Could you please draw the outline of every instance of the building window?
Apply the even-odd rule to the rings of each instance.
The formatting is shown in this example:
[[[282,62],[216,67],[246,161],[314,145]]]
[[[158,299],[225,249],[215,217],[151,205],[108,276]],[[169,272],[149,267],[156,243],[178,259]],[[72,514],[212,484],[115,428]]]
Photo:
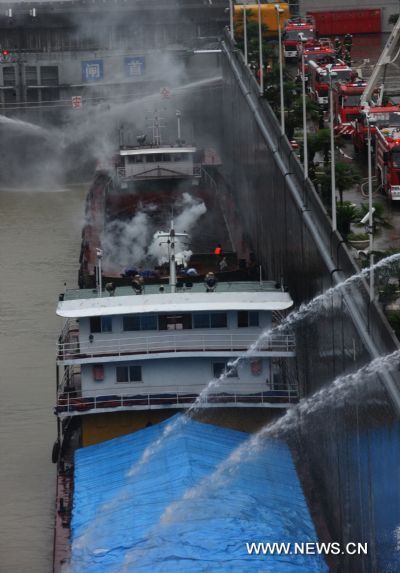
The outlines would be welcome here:
[[[112,316],[97,316],[90,318],[90,333],[99,333],[112,332]]]
[[[158,328],[157,315],[131,315],[123,317],[123,330],[126,331],[155,330],[159,329]]]
[[[40,79],[41,85],[46,86],[59,86],[59,79],[58,66],[40,66]]]
[[[123,383],[142,382],[142,371],[141,366],[135,365],[129,366],[120,366],[116,367],[116,379],[117,383]]]
[[[227,314],[222,312],[218,312],[216,313],[197,313],[193,314],[193,328],[227,328]]]
[[[13,66],[6,66],[4,67],[3,68],[3,85],[6,86],[15,86],[16,84],[16,80],[15,67]]]
[[[41,91],[41,98],[42,102],[47,102],[52,103],[60,99],[60,92],[59,88],[42,88]]]
[[[238,311],[237,316],[237,321],[238,327],[258,327],[259,325],[259,313],[256,311]]]
[[[27,101],[30,102],[38,102],[39,100],[39,90],[37,89],[29,89],[28,87],[27,92]]]
[[[25,75],[26,85],[29,86],[37,86],[38,84],[37,70],[36,66],[26,66],[25,69]]]
[[[225,374],[227,378],[238,378],[238,372],[237,367],[228,366],[227,362],[214,362],[213,365],[213,377],[216,379],[220,378],[223,374]]]
[[[192,329],[192,316],[189,314],[183,314],[179,315],[159,315],[159,330],[175,330]]]

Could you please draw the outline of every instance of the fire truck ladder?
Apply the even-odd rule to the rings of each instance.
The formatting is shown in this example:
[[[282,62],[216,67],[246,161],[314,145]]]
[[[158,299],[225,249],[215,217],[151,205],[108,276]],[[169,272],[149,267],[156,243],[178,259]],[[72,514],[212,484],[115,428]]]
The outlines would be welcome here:
[[[382,105],[386,67],[387,65],[392,64],[396,61],[400,53],[400,17],[399,17],[389,37],[377,63],[376,64],[368,81],[361,98],[361,104],[363,107],[367,107],[371,105]],[[376,88],[379,76],[382,70],[384,71],[384,76],[379,91],[378,100],[375,102],[372,101],[372,96]]]

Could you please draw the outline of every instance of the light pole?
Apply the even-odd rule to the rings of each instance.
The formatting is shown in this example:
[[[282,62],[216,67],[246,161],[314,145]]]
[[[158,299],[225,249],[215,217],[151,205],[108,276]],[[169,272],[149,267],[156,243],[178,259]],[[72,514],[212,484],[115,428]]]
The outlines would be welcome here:
[[[284,11],[279,4],[275,4],[274,6],[276,13],[277,17],[278,29],[278,39],[279,61],[280,85],[280,103],[281,133],[284,134],[285,132],[285,127],[284,104],[284,97],[283,74],[283,61],[282,56],[281,33],[281,29],[280,16]]]
[[[229,0],[229,6],[230,24],[230,32],[231,38],[234,42],[234,23],[233,4],[233,0]]]
[[[337,229],[336,199],[336,184],[335,161],[334,133],[334,126],[333,97],[333,93],[332,78],[336,76],[336,72],[332,72],[330,63],[326,68],[328,73],[329,79],[329,86],[330,124],[330,137],[331,159],[331,199],[332,221],[332,230],[334,233]]]
[[[248,53],[247,32],[247,9],[246,4],[243,4],[243,25],[244,45],[244,57],[246,66],[248,66]]]
[[[307,180],[308,178],[308,153],[307,130],[306,100],[306,86],[304,53],[304,45],[307,40],[303,34],[299,34],[298,37],[299,41],[302,43],[301,60],[302,86],[302,95],[303,117],[303,157],[304,179]]]
[[[258,0],[258,20],[259,42],[259,61],[260,81],[259,88],[260,92],[260,96],[264,94],[264,73],[263,56],[262,47],[263,49],[262,40],[262,21],[261,2],[262,1]]]
[[[103,252],[100,248],[96,248],[96,253],[98,264],[98,270],[97,268],[98,276],[98,284],[97,282],[98,296],[101,297],[102,295],[102,262]]]
[[[369,252],[370,274],[370,302],[374,301],[374,271],[373,266],[374,262],[373,247],[373,214],[374,210],[372,202],[372,157],[371,134],[371,124],[374,123],[371,117],[367,113],[366,117],[368,130],[367,135],[368,133],[368,196],[369,200],[368,204],[369,210],[368,226],[369,242]]]
[[[181,142],[181,112],[178,110],[176,110],[177,124],[178,143],[180,146]]]

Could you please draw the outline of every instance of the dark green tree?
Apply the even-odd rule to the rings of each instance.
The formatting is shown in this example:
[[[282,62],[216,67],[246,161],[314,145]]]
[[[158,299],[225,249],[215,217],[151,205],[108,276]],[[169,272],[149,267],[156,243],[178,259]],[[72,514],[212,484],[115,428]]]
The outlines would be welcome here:
[[[343,195],[346,190],[350,189],[357,184],[361,182],[361,175],[357,168],[356,168],[351,164],[343,162],[336,162],[335,169],[336,187],[339,193],[339,200],[340,204],[343,204]],[[329,166],[325,166],[324,171],[317,175],[316,180],[321,187],[321,191],[323,198],[331,195],[331,172]]]

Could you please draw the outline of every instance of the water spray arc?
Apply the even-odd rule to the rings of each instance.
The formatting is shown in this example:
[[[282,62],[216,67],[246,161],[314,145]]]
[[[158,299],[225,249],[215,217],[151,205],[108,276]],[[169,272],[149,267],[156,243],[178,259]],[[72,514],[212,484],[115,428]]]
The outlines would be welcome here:
[[[400,349],[391,354],[375,359],[355,372],[350,374],[338,377],[334,381],[318,391],[310,397],[301,401],[294,407],[289,410],[278,420],[266,425],[236,448],[225,460],[218,465],[213,473],[205,477],[196,485],[188,489],[180,500],[171,503],[164,511],[158,523],[147,535],[147,539],[151,539],[158,535],[162,535],[169,526],[179,522],[185,522],[186,517],[192,514],[202,499],[214,496],[221,487],[227,488],[234,479],[239,468],[242,464],[253,460],[264,453],[265,448],[274,440],[284,439],[294,430],[296,430],[303,416],[308,416],[328,406],[334,406],[339,398],[347,398],[363,383],[379,373],[384,369],[391,369],[400,362]],[[135,547],[127,553],[125,563],[126,567],[132,567],[146,548],[142,546],[139,551]]]
[[[362,279],[370,272],[370,268],[366,268],[317,296],[309,302],[301,305],[298,310],[292,312],[278,325],[262,333],[258,339],[250,346],[246,352],[238,357],[230,363],[227,371],[222,373],[218,379],[212,379],[203,389],[195,401],[186,412],[186,416],[175,420],[166,426],[160,437],[152,444],[146,448],[141,458],[129,472],[129,477],[135,476],[140,469],[161,447],[164,440],[172,431],[177,430],[180,425],[187,422],[191,413],[195,413],[204,403],[210,392],[221,384],[238,365],[242,361],[252,356],[268,338],[281,332],[304,319],[312,316],[329,297]],[[380,261],[374,265],[374,270],[387,266],[400,259],[400,254],[395,254]]]

